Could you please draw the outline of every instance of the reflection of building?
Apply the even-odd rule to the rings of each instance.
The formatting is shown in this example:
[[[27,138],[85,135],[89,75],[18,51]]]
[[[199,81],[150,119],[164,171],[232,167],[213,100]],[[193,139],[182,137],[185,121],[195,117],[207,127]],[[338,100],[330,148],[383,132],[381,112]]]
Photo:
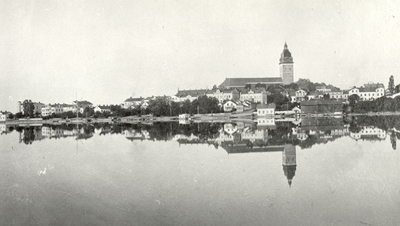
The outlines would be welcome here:
[[[258,129],[253,131],[251,130],[247,130],[243,131],[241,135],[241,139],[244,141],[247,140],[251,142],[255,142],[256,140],[267,141],[268,139],[268,130]]]
[[[275,118],[273,117],[269,118],[265,117],[260,117],[262,118],[257,118],[257,128],[260,129],[276,129]]]
[[[301,102],[301,110],[303,114],[313,114],[332,113],[336,113],[340,114],[342,113],[342,109],[343,103],[339,101],[331,100],[312,100],[308,101],[305,101]]]
[[[360,139],[367,140],[384,140],[386,137],[386,131],[382,130],[383,129],[376,128],[372,126],[365,126],[367,127],[363,127],[358,133],[350,132],[350,137],[356,140]]]
[[[0,123],[0,134],[8,132],[7,131],[7,129],[6,124],[2,123]]]
[[[275,104],[267,104],[269,105],[263,104],[258,104],[257,107],[257,116],[274,116],[275,114]]]
[[[293,177],[295,176],[296,166],[296,147],[292,145],[285,145],[285,148],[282,153],[282,162],[284,174],[287,178],[289,186],[291,186]]]
[[[236,132],[237,130],[237,126],[234,125],[230,123],[225,123],[224,126],[224,131],[229,134],[232,134]]]

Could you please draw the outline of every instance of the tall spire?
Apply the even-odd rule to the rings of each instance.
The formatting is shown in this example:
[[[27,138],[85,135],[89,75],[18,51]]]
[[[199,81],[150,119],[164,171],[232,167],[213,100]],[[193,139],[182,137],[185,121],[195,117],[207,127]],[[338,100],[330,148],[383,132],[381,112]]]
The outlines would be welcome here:
[[[285,42],[284,49],[288,49],[286,48],[288,47],[286,41]]]

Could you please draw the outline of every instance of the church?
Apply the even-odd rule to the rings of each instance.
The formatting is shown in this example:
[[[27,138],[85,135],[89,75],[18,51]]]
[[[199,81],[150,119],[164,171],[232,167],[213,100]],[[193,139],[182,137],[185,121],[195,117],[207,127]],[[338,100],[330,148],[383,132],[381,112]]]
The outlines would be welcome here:
[[[241,90],[250,85],[253,88],[257,84],[265,84],[267,87],[271,85],[286,85],[290,84],[294,82],[293,58],[290,52],[286,43],[286,41],[280,59],[279,65],[280,69],[280,77],[268,77],[246,78],[226,78],[224,82],[218,87],[222,88],[231,89],[237,88],[235,89]]]

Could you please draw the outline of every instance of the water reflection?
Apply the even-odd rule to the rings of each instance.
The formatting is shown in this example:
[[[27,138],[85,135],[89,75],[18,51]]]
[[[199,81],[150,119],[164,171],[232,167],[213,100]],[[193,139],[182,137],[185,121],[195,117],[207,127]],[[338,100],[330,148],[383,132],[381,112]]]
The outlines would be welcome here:
[[[62,198],[76,209],[90,203],[89,209],[101,218],[114,220],[108,212],[119,215],[121,208],[134,211],[120,217],[127,219],[127,225],[138,218],[138,210],[145,210],[148,215],[142,223],[157,216],[167,216],[175,220],[187,215],[191,219],[209,213],[219,213],[214,216],[199,217],[200,221],[207,225],[220,225],[233,219],[229,224],[252,225],[262,225],[264,216],[275,220],[271,225],[295,225],[301,218],[291,220],[290,213],[312,219],[316,216],[324,216],[329,213],[336,213],[333,219],[346,219],[344,225],[354,225],[361,221],[371,223],[381,222],[389,216],[388,222],[398,222],[395,213],[388,213],[398,203],[399,197],[396,188],[398,184],[398,153],[389,149],[396,149],[400,126],[395,118],[354,117],[350,118],[304,118],[300,120],[278,119],[266,119],[212,123],[175,122],[123,124],[45,125],[32,127],[0,125],[3,141],[11,148],[4,148],[2,153],[4,170],[3,180],[12,184],[7,188],[11,197],[33,200],[24,202],[34,214],[38,206],[54,209],[64,206],[56,201]],[[67,214],[64,219],[79,219],[78,211],[71,216]],[[19,215],[25,214],[25,206],[17,206]],[[81,149],[75,152],[74,143],[77,139]],[[370,219],[380,209],[383,216]],[[180,225],[193,225],[188,220]],[[8,215],[16,211],[7,209]],[[249,223],[240,219],[253,220]],[[112,223],[108,220],[103,226]],[[80,221],[77,225],[88,223]],[[48,188],[43,193],[42,187]],[[103,212],[103,205],[108,208]],[[19,141],[21,145],[13,145]],[[250,210],[244,213],[243,209]]]
[[[298,146],[302,149],[309,148],[316,144],[322,144],[333,141],[341,137],[348,136],[355,140],[383,141],[389,134],[393,149],[396,149],[396,142],[400,137],[400,118],[394,117],[369,117],[335,118],[321,117],[319,118],[304,118],[296,121],[292,119],[286,120],[276,120],[272,118],[258,119],[254,121],[237,121],[226,123],[186,123],[170,122],[127,124],[115,124],[53,125],[47,125],[26,127],[0,124],[0,134],[6,135],[14,131],[19,132],[19,141],[28,144],[45,139],[58,139],[72,137],[76,139],[90,139],[95,134],[101,135],[116,134],[124,135],[129,140],[155,140],[174,140],[182,144],[208,144],[213,145],[217,148],[220,146],[230,153],[262,152],[271,151],[288,144]]]

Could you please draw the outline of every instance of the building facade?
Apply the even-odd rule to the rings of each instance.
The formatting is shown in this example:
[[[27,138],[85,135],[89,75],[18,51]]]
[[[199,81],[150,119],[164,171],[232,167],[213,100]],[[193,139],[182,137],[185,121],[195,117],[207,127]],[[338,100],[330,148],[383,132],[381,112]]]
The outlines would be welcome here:
[[[252,101],[252,102],[264,104],[267,103],[267,91],[263,88],[252,90],[254,89],[244,89],[240,94],[240,101]]]
[[[368,84],[364,84],[364,86],[362,87],[355,87],[349,90],[348,96],[349,95],[350,96],[354,94],[358,95],[360,98],[360,100],[365,100],[363,101],[372,100],[385,96],[385,89],[383,84],[379,83],[370,83]]]

